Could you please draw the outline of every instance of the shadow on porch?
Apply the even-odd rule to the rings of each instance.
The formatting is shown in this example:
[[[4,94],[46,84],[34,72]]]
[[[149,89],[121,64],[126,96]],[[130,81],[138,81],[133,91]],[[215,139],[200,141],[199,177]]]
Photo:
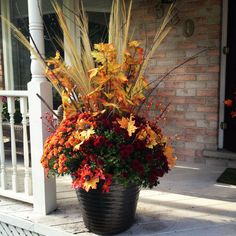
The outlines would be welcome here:
[[[169,175],[165,176],[158,187],[151,190],[142,190],[140,196],[135,224],[127,231],[119,235],[179,235],[183,236],[192,235],[235,235],[236,227],[235,219],[236,217],[236,187],[222,184],[217,184],[216,179],[225,168],[221,166],[208,166],[201,164],[196,164],[185,162],[179,162],[178,165]],[[69,177],[57,178],[57,193],[58,209],[51,214],[43,217],[34,213],[31,205],[5,198],[0,198],[0,221],[17,226],[42,235],[72,235],[77,234],[82,236],[87,235],[95,235],[88,232],[84,226],[75,192],[71,188],[71,181]]]

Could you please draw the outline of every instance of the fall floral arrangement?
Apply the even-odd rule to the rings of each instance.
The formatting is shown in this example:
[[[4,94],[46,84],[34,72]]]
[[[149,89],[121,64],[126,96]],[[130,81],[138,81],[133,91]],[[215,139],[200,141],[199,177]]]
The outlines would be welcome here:
[[[164,136],[158,122],[162,118],[165,108],[161,112],[156,111],[158,115],[151,120],[147,115],[141,115],[143,110],[148,110],[152,105],[150,98],[159,81],[154,85],[147,82],[144,75],[148,61],[171,29],[171,21],[173,6],[170,7],[163,21],[154,38],[150,48],[143,49],[138,41],[129,39],[129,29],[131,13],[132,1],[124,1],[114,0],[111,10],[108,37],[108,43],[95,44],[92,50],[89,42],[87,18],[82,5],[80,7],[81,11],[76,14],[76,25],[80,31],[81,39],[80,52],[77,48],[66,24],[66,20],[60,7],[54,2],[54,7],[67,44],[64,50],[69,59],[69,65],[58,54],[45,62],[37,53],[34,48],[21,38],[20,32],[14,29],[21,40],[35,54],[45,67],[47,77],[61,95],[64,111],[64,118],[60,124],[47,139],[44,146],[44,151],[41,162],[47,174],[63,175],[70,174],[73,178],[72,186],[76,189],[81,188],[87,191],[101,185],[104,192],[108,192],[111,184],[117,182],[125,185],[131,183],[150,188],[157,185],[160,178],[174,166],[176,159],[173,154],[173,149],[169,143],[170,139]]]
[[[152,187],[158,185],[158,179],[168,172],[169,168],[174,166],[175,160],[172,147],[167,144],[167,138],[164,137],[156,122],[151,121],[146,118],[138,115],[137,109],[144,100],[145,96],[143,92],[144,88],[147,84],[144,77],[140,78],[139,92],[134,93],[131,89],[134,83],[143,60],[143,50],[137,41],[130,41],[124,55],[124,60],[122,64],[118,63],[116,57],[116,50],[112,44],[98,44],[94,46],[95,50],[91,53],[98,65],[95,68],[89,71],[89,77],[95,89],[89,94],[80,97],[82,104],[78,103],[78,112],[65,94],[63,97],[63,102],[65,113],[65,117],[59,126],[51,136],[45,141],[44,153],[41,161],[45,169],[48,173],[59,174],[72,174],[73,178],[73,188],[82,188],[87,191],[97,188],[97,184],[102,181],[102,189],[107,192],[112,182],[118,182],[124,184],[133,183],[147,187]],[[49,61],[50,65],[53,70],[48,71],[48,75],[53,80],[56,73],[61,73],[60,67],[62,62],[58,54],[57,57]],[[56,78],[63,78],[62,82],[68,90],[74,86],[70,81],[61,75]]]

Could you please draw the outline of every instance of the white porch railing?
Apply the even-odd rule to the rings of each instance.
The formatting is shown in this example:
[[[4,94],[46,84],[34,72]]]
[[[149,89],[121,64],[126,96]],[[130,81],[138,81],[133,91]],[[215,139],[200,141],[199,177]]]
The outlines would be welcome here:
[[[0,190],[0,195],[31,203],[33,203],[32,190],[32,182],[31,171],[30,162],[31,164],[29,149],[29,135],[28,106],[28,91],[8,91],[0,91],[0,177],[1,181]],[[16,100],[17,98],[20,111],[22,117],[21,124],[16,125],[15,123],[14,115],[16,111]],[[3,107],[5,111],[4,114],[10,113],[8,119],[2,115]]]
[[[51,85],[46,79],[44,75],[44,69],[35,54],[31,52],[31,81],[29,82],[27,91],[0,91],[0,97],[6,96],[10,119],[9,124],[11,132],[8,138],[4,139],[2,125],[2,102],[0,102],[0,177],[1,181],[0,190],[0,195],[28,202],[33,203],[34,211],[41,214],[47,214],[56,209],[57,205],[56,200],[56,186],[54,178],[47,178],[40,161],[43,151],[43,144],[48,135],[47,130],[40,118],[49,110],[36,95],[37,94],[41,95],[48,104],[48,105],[52,107],[52,96]],[[45,53],[43,28],[42,9],[42,0],[28,0],[28,10],[29,22],[30,40],[32,47],[44,57]],[[16,137],[14,127],[14,118],[15,108],[14,97],[18,97],[20,100],[20,112],[22,113],[23,141],[23,165],[18,162],[17,152]],[[5,146],[4,142],[11,142],[11,150],[10,165],[8,161],[9,157],[5,153]],[[32,159],[30,160],[29,154],[27,126],[28,121],[27,114],[29,118],[30,136],[30,146]],[[22,176],[23,176],[23,185],[19,184]],[[11,169],[7,169],[9,165]]]

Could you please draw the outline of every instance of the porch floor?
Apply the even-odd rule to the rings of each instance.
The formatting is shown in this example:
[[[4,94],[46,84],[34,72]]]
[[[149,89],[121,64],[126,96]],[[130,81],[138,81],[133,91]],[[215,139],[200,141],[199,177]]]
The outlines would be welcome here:
[[[178,162],[177,167],[161,180],[161,184],[158,187],[151,190],[142,190],[140,196],[138,204],[136,220],[133,226],[129,230],[119,235],[160,235],[191,236],[205,235],[209,236],[218,235],[230,236],[236,235],[236,186],[216,183],[216,179],[224,170],[225,166],[208,166],[204,164],[194,164],[186,162]],[[0,221],[20,227],[37,233],[43,235],[54,236],[67,236],[77,234],[81,236],[89,235],[96,235],[89,232],[84,226],[75,192],[70,187],[70,178],[64,177],[57,180],[57,189],[58,209],[48,216],[41,216],[34,213],[32,205],[0,197]]]

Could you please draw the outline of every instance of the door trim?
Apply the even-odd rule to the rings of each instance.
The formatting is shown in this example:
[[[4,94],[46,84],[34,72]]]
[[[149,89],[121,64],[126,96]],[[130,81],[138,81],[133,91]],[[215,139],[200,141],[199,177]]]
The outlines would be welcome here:
[[[12,49],[11,30],[9,25],[3,20],[1,20],[2,32],[2,40],[3,54],[3,58],[2,62],[3,62],[4,80],[4,85],[6,90],[13,90],[14,88],[14,81],[13,66],[12,53]],[[2,0],[1,3],[1,15],[10,22],[10,5],[8,0]]]
[[[220,80],[219,99],[219,115],[218,134],[218,148],[221,149],[223,148],[224,138],[224,131],[221,127],[221,123],[224,122],[224,115],[225,109],[224,104],[225,96],[226,76],[226,56],[223,52],[223,46],[227,46],[227,42],[228,14],[228,0],[223,0],[222,3],[222,29],[221,42],[220,53],[221,57],[220,68]]]

